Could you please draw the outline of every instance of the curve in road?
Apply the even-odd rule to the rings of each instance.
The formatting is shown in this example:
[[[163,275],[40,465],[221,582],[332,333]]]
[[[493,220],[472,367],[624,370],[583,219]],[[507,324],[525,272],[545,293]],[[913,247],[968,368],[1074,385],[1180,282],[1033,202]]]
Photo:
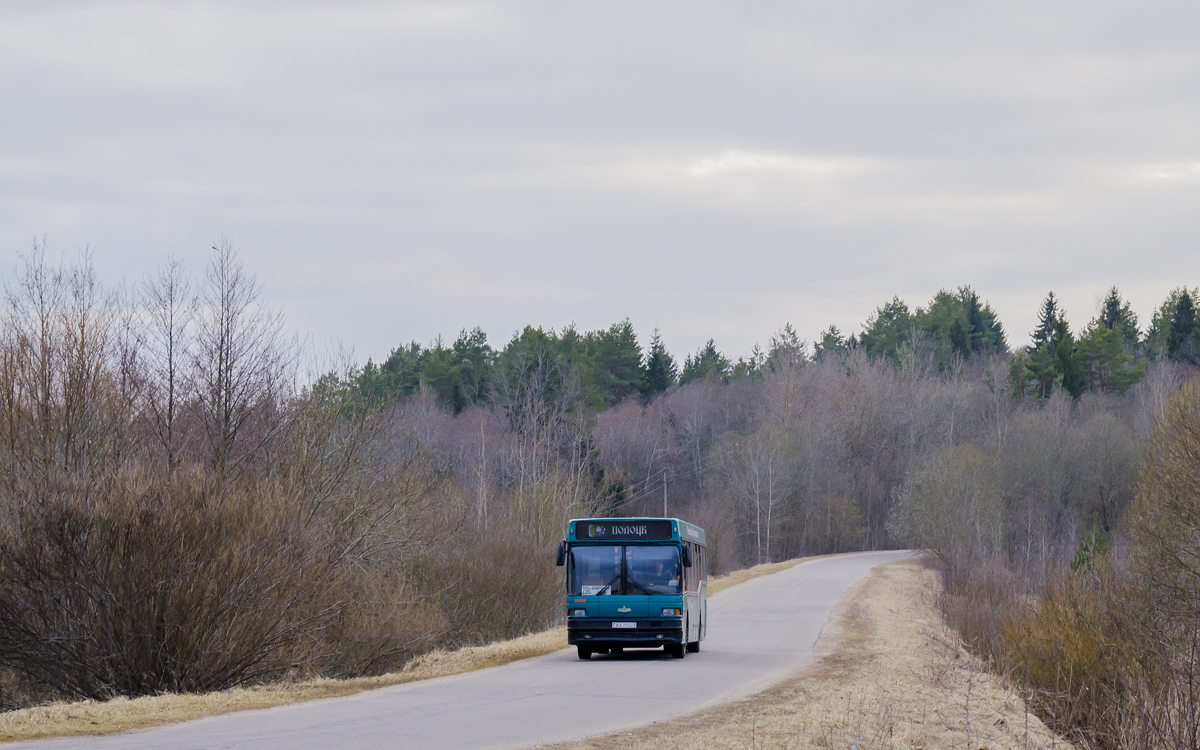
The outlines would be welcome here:
[[[701,652],[676,661],[658,651],[635,651],[578,661],[573,648],[485,670],[375,690],[352,696],[224,715],[147,730],[108,736],[14,743],[42,750],[97,748],[104,750],[213,750],[232,748],[259,750],[323,750],[330,748],[513,748],[606,733],[663,719],[761,690],[804,665],[836,603],[875,566],[912,556],[907,552],[869,552],[819,558],[727,589],[709,600],[709,628]]]

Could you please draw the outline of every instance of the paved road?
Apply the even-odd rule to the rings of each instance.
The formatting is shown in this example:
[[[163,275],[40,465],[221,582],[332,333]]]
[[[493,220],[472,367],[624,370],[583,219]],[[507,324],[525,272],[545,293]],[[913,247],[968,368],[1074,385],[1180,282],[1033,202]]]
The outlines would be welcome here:
[[[835,603],[875,565],[910,557],[906,552],[875,552],[835,556],[803,563],[783,572],[751,580],[714,596],[709,602],[710,625],[701,652],[678,661],[650,651],[578,661],[573,648],[487,670],[375,690],[352,696],[221,716],[139,732],[103,737],[18,743],[15,747],[120,750],[216,750],[226,748],[261,750],[354,748],[512,748],[605,733],[658,720],[760,690],[804,665]]]

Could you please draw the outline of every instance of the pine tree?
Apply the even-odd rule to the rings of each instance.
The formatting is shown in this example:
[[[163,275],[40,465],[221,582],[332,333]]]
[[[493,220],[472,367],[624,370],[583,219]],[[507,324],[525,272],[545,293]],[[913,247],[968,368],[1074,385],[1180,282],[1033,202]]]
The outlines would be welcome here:
[[[977,354],[1006,351],[1007,346],[1003,329],[991,307],[981,302],[979,296],[970,287],[962,286],[955,292],[940,290],[925,308],[918,307],[911,317],[911,322],[903,332],[902,343],[913,347],[920,340],[933,345],[935,362],[940,371],[954,366],[955,361],[965,361]],[[866,341],[867,331],[861,340]]]
[[[767,356],[761,349],[760,345],[756,343],[748,357],[741,357],[733,364],[731,375],[734,380],[750,377],[761,377],[767,365]]]
[[[802,366],[807,360],[805,349],[805,342],[801,340],[793,327],[788,322],[776,335],[771,338],[769,351],[766,360],[766,367],[774,372],[785,367]]]
[[[853,335],[847,340],[836,325],[830,325],[828,329],[822,332],[821,338],[815,345],[814,359],[820,360],[831,354],[845,352],[852,348],[855,344]]]
[[[1194,301],[1190,292],[1184,287],[1176,303],[1170,326],[1168,338],[1168,356],[1174,359],[1188,359],[1193,353],[1192,346],[1197,319]]]
[[[1200,288],[1190,290],[1186,287],[1181,287],[1171,291],[1161,305],[1155,310],[1145,334],[1143,349],[1147,355],[1155,359],[1166,358],[1171,350],[1172,334],[1176,327],[1177,312],[1184,296],[1188,296],[1193,308],[1196,301],[1200,296]]]
[[[1060,386],[1074,397],[1081,395],[1084,389],[1084,381],[1073,336],[1054,295],[1051,291],[1042,304],[1037,328],[1031,335],[1033,342],[1026,365],[1030,378],[1038,396],[1042,398],[1048,398],[1056,386]]]
[[[1130,366],[1134,359],[1123,340],[1123,326],[1118,322],[1112,327],[1107,326],[1103,316],[1094,321],[1090,328],[1078,341],[1077,348],[1082,375],[1087,389],[1097,392],[1122,394],[1132,385],[1140,381],[1145,373],[1145,362]]]
[[[969,350],[973,353],[985,351],[988,347],[987,332],[984,321],[983,309],[980,303],[978,295],[968,287],[962,287],[959,291],[959,298],[963,304],[966,319],[970,338]]]
[[[1033,389],[1035,395],[1041,398],[1048,398],[1059,383],[1060,377],[1058,366],[1058,360],[1052,347],[1048,344],[1040,347],[1032,348],[1027,354],[1025,365],[1028,372],[1028,380]]]
[[[455,406],[456,413],[467,405],[480,403],[488,398],[495,355],[494,351],[487,342],[486,334],[481,328],[476,327],[469,331],[463,329],[452,347],[458,366],[459,384]]]
[[[709,377],[718,377],[726,381],[731,373],[732,367],[731,362],[715,348],[714,340],[710,339],[695,355],[688,355],[685,359],[684,367],[679,379],[681,385],[694,381],[702,380]]]
[[[641,394],[644,401],[648,401],[658,394],[664,392],[675,383],[678,375],[678,369],[673,358],[667,351],[656,327],[647,353],[641,390]]]
[[[890,359],[894,362],[898,361],[900,347],[908,339],[913,323],[913,318],[906,304],[896,296],[893,300],[880,307],[868,318],[860,337],[860,343],[869,357],[877,358],[881,357]]]
[[[1008,379],[1014,400],[1020,400],[1032,392],[1033,368],[1030,367],[1030,359],[1029,352],[1024,348],[1013,353],[1009,360],[1009,366]]]
[[[973,353],[986,352],[1007,352],[1007,343],[1005,333],[996,313],[989,304],[980,302],[979,296],[968,285],[958,289],[958,297],[962,302],[970,329]]]
[[[1078,398],[1084,392],[1084,383],[1075,344],[1074,337],[1071,333],[1064,317],[1060,316],[1056,326],[1054,346],[1054,354],[1057,361],[1057,369],[1061,376],[1062,388],[1068,392],[1073,398]]]
[[[1116,286],[1112,286],[1102,303],[1098,320],[1107,330],[1120,330],[1122,342],[1130,352],[1136,349],[1139,337],[1138,318],[1132,310],[1129,302],[1123,301]]]
[[[642,352],[631,323],[627,318],[608,329],[587,334],[585,340],[590,353],[588,370],[591,383],[599,399],[606,405],[611,406],[636,393],[640,393],[645,375],[642,363]]]
[[[971,337],[968,327],[962,320],[956,317],[951,322],[947,330],[947,337],[953,351],[964,359],[969,358],[972,352]]]
[[[1052,342],[1057,328],[1059,313],[1057,300],[1051,290],[1043,302],[1038,321],[1038,326],[1031,335],[1035,349],[1048,345]]]

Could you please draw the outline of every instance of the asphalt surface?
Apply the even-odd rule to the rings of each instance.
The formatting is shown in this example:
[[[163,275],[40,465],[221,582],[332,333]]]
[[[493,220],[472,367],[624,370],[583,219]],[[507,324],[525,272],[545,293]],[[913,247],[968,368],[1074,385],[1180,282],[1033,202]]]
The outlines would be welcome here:
[[[17,743],[8,747],[122,750],[215,750],[226,748],[261,750],[322,750],[334,748],[515,748],[614,732],[751,694],[785,677],[806,663],[825,623],[838,600],[875,565],[911,557],[907,552],[868,552],[822,558],[740,584],[709,598],[709,628],[701,652],[676,661],[658,651],[634,651],[619,655],[596,655],[589,661],[578,661],[574,648],[485,670],[375,690],[351,696],[231,714],[120,735]]]

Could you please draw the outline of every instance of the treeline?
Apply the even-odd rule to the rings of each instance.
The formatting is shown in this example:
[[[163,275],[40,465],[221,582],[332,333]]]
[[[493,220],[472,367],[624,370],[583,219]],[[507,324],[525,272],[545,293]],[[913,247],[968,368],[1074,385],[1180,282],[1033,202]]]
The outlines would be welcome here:
[[[907,352],[931,359],[940,371],[976,356],[1008,351],[1005,335],[997,315],[966,286],[955,293],[940,291],[926,308],[919,307],[913,312],[898,298],[880,308],[868,320],[860,336],[842,334],[836,326],[830,326],[810,348],[788,323],[772,338],[766,351],[756,344],[750,353],[735,360],[718,351],[712,338],[681,362],[667,351],[656,329],[644,352],[628,318],[605,329],[581,333],[572,324],[560,332],[529,326],[513,336],[501,350],[493,349],[482,329],[463,330],[451,346],[439,338],[426,347],[416,342],[395,349],[381,364],[370,361],[354,376],[354,385],[368,400],[387,401],[410,397],[425,389],[435,396],[439,405],[456,413],[471,405],[491,402],[497,386],[528,356],[546,356],[573,372],[587,395],[586,407],[597,412],[636,396],[646,403],[670,388],[714,378],[723,383],[748,378],[758,378],[797,358],[815,360],[860,349],[870,358],[885,358],[897,364]]]
[[[0,493],[0,706],[52,698],[210,689],[297,674],[354,675],[391,670],[425,650],[515,636],[560,620],[561,580],[551,555],[568,518],[589,515],[680,515],[707,528],[717,571],[799,555],[916,545],[934,550],[947,575],[947,612],[974,644],[1053,584],[1076,557],[1108,560],[1122,546],[1151,434],[1195,359],[1195,291],[1174,291],[1144,333],[1116,290],[1077,339],[1051,296],[1032,346],[1011,353],[999,317],[971,288],[941,293],[914,310],[896,298],[878,309],[855,336],[830,327],[811,346],[786,325],[760,348],[733,360],[709,342],[678,361],[655,333],[644,350],[629,320],[595,332],[526,328],[495,350],[480,329],[463,332],[452,344],[406,345],[380,363],[323,363],[292,337],[228,245],[221,245],[199,277],[172,263],[133,286],[104,290],[87,259],[56,265],[36,246],[7,284],[0,358],[0,447],[5,467]]]
[[[869,359],[884,359],[895,365],[915,360],[942,373],[962,368],[989,355],[1010,353],[1006,335],[997,313],[968,286],[954,292],[940,290],[926,306],[913,309],[896,297],[868,316],[860,333],[846,335],[836,326],[828,326],[809,347],[788,323],[771,339],[766,351],[756,344],[750,353],[734,360],[717,349],[712,339],[679,362],[665,347],[657,329],[644,351],[628,318],[605,329],[581,333],[573,324],[560,331],[529,326],[513,336],[501,350],[493,349],[482,329],[463,330],[451,346],[438,339],[426,347],[414,341],[393,351],[381,364],[369,361],[354,377],[355,385],[366,399],[390,401],[415,395],[424,389],[434,394],[439,405],[458,413],[468,406],[489,403],[499,381],[513,372],[514,363],[538,351],[574,371],[588,396],[587,408],[598,412],[636,396],[646,403],[672,387],[714,378],[723,383],[762,376],[796,353],[815,361],[859,350]],[[1108,291],[1098,314],[1076,335],[1052,291],[1042,303],[1031,344],[1012,353],[1007,374],[1016,397],[1046,398],[1060,388],[1076,399],[1085,392],[1122,393],[1144,377],[1147,365],[1161,360],[1200,364],[1200,322],[1195,311],[1200,289],[1175,288],[1155,311],[1145,332],[1140,329],[1137,316],[1115,286]]]
[[[468,406],[489,403],[497,390],[516,374],[530,357],[548,357],[574,375],[588,395],[584,407],[596,412],[636,396],[646,403],[671,387],[712,377],[729,380],[758,374],[774,360],[756,350],[749,359],[742,358],[733,363],[716,349],[712,340],[684,360],[682,368],[664,346],[656,330],[644,353],[629,319],[607,328],[582,334],[572,325],[559,332],[528,326],[498,351],[489,346],[486,335],[479,327],[461,332],[453,344],[447,347],[440,338],[426,348],[416,342],[394,350],[379,366],[370,360],[355,376],[354,385],[365,398],[374,401],[394,401],[427,390],[435,396],[439,405],[458,413]],[[790,327],[785,329],[783,345],[799,348],[802,344]]]

